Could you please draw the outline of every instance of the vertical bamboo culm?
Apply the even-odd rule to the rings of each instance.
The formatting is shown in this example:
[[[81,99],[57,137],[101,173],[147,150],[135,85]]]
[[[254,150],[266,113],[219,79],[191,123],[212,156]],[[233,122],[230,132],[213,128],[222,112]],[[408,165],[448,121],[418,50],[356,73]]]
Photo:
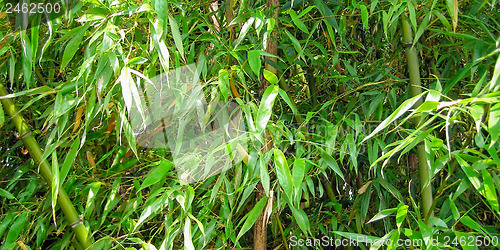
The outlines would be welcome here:
[[[422,93],[419,69],[418,54],[413,43],[412,29],[405,16],[403,14],[401,20],[403,28],[403,34],[406,53],[409,76],[411,87],[411,96],[416,96]],[[433,202],[431,181],[427,182],[429,178],[429,168],[426,157],[425,147],[422,143],[417,146],[417,153],[418,157],[422,204],[422,211],[424,222],[428,224],[428,218],[434,214],[430,210]],[[421,117],[415,117],[414,122],[416,127],[423,123]],[[416,108],[421,105],[422,101],[420,99],[415,105]]]
[[[40,173],[51,187],[52,174],[50,164],[45,160],[41,161],[43,153],[33,135],[32,135],[28,125],[11,99],[5,98],[6,99],[1,99],[2,105],[7,114],[11,117],[19,135],[30,154],[37,164],[39,164]],[[71,201],[62,187],[59,191],[57,200],[60,207],[73,230],[81,245],[85,248],[89,247],[88,236],[88,232],[79,217]],[[0,82],[0,96],[5,96],[9,93]]]

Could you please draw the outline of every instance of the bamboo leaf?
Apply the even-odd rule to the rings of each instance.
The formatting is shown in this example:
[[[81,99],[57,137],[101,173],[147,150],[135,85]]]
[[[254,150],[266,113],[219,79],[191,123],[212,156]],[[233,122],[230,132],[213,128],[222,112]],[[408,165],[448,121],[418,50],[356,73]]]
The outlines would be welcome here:
[[[74,56],[79,49],[85,33],[88,28],[90,24],[90,22],[89,22],[78,31],[75,35],[68,43],[63,53],[61,66],[61,70],[64,69]]]
[[[157,183],[161,180],[164,179],[173,165],[173,163],[167,160],[162,160],[157,167],[156,167],[149,172],[141,185],[139,189],[139,191],[149,186],[153,185]]]
[[[0,103],[0,128],[2,128],[4,124],[5,120],[5,117],[3,109],[1,102]]]
[[[458,1],[456,0],[447,0],[447,4],[448,10],[452,20],[453,28],[453,32],[456,32],[456,28],[458,23]]]
[[[261,64],[260,52],[257,50],[253,50],[248,52],[248,60],[250,67],[255,74],[255,75],[259,76],[262,62]]]
[[[0,196],[1,196],[8,199],[15,199],[15,196],[13,195],[8,191],[2,188],[0,188]]]
[[[276,97],[278,94],[279,87],[276,85],[270,85],[265,91],[262,98],[258,111],[256,120],[257,124],[257,128],[256,128],[258,133],[262,133],[266,127],[272,113],[272,111]]]
[[[296,158],[293,164],[292,173],[292,180],[293,186],[296,192],[297,192],[302,188],[302,184],[305,174],[305,160],[301,158]]]
[[[291,41],[293,46],[297,52],[299,57],[300,58],[304,59],[304,53],[299,41],[287,30],[285,29],[284,31],[285,33]]]
[[[420,99],[426,92],[424,92],[420,94],[407,100],[400,105],[392,114],[376,127],[374,131],[369,135],[363,139],[361,143],[362,143],[372,137],[379,132],[384,129],[390,124],[393,122],[405,113],[417,103]]]
[[[276,168],[276,172],[279,184],[283,188],[284,192],[287,196],[291,198],[292,196],[293,184],[292,179],[289,168],[286,158],[281,150],[277,149],[274,149],[274,160]]]
[[[94,182],[90,184],[90,187],[85,208],[84,217],[87,219],[89,219],[95,206],[96,197],[102,184],[102,182]]]
[[[31,81],[33,69],[33,53],[31,44],[30,40],[26,34],[26,30],[22,30],[21,32],[20,30],[20,36],[23,49],[22,50],[22,55],[21,60],[23,75],[26,84],[29,89],[31,86]]]
[[[260,173],[260,180],[264,189],[265,192],[268,196],[270,193],[270,180],[269,171],[267,166],[268,165],[263,163],[262,157],[259,157],[257,164],[258,164]]]
[[[400,203],[397,208],[396,218],[396,222],[398,229],[400,229],[403,222],[406,217],[408,209],[408,205],[404,205]]]
[[[343,174],[334,158],[330,155],[325,152],[324,150],[319,147],[316,148],[320,151],[320,153],[321,157],[334,172],[338,175],[344,180],[345,180]]]
[[[278,92],[281,97],[288,105],[291,109],[293,114],[298,114],[298,111],[295,105],[290,99],[288,95],[284,90],[280,88]]]
[[[381,185],[393,195],[399,202],[404,203],[403,197],[402,196],[398,189],[397,189],[386,180],[381,178],[377,178],[375,181]]]
[[[292,18],[292,22],[302,31],[307,34],[309,34],[309,32],[306,25],[304,23],[293,9],[289,9],[287,12],[290,16]]]
[[[493,145],[497,142],[500,135],[500,103],[496,104],[490,108],[490,112],[489,116],[488,125],[489,132],[491,136],[491,145]]]
[[[360,5],[361,14],[363,26],[366,29],[368,29],[369,26],[368,19],[369,16],[367,8],[365,5]]]
[[[487,169],[482,169],[481,171],[483,179],[483,184],[484,184],[481,188],[480,192],[487,200],[495,212],[500,213],[498,199],[495,185],[494,184],[493,179],[491,175],[488,171]]]
[[[70,149],[67,154],[62,166],[60,173],[60,181],[63,183],[75,159],[79,149],[80,145],[80,139],[78,136],[73,142]]]
[[[499,56],[496,62],[492,78],[490,84],[490,91],[497,91],[500,86],[500,56]]]
[[[189,218],[190,217],[187,217],[185,222],[184,229],[184,247],[189,250],[193,250],[195,249],[192,241],[191,228],[191,222]]]
[[[295,219],[295,220],[304,234],[308,234],[308,231],[310,231],[310,224],[307,216],[303,209],[299,207],[297,208],[293,207],[295,206],[290,205],[290,208],[292,212],[292,214]]]
[[[255,19],[256,18],[252,17],[248,19],[242,27],[240,31],[239,35],[236,41],[235,42],[234,48],[238,47],[238,46],[243,40],[247,34],[253,23]]]
[[[272,84],[278,84],[279,81],[276,75],[273,73],[265,69],[264,68],[263,76],[264,74],[264,78]]]
[[[28,211],[26,211],[19,215],[11,226],[3,243],[3,246],[9,246],[16,241],[17,238],[21,236],[26,229],[24,227],[28,219],[29,215]]]
[[[267,196],[263,196],[257,203],[248,214],[248,215],[236,239],[237,242],[254,224],[263,210],[268,198]]]
[[[371,219],[366,223],[371,223],[375,221],[377,221],[386,217],[392,214],[398,210],[398,208],[390,208],[392,209],[387,209],[383,210],[378,213]]]
[[[177,22],[174,18],[169,15],[168,17],[170,26],[171,26],[172,35],[174,40],[175,45],[180,54],[183,60],[184,59],[185,60],[184,54],[184,50],[181,36]]]
[[[329,24],[334,28],[337,33],[341,33],[339,32],[340,30],[337,21],[336,21],[334,13],[328,7],[323,0],[313,0],[314,4],[318,9],[327,22]]]

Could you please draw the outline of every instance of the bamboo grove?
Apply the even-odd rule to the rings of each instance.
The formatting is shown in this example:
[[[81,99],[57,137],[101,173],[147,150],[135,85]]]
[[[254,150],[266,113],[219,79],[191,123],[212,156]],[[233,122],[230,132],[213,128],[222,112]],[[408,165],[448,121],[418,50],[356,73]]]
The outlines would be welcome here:
[[[0,249],[333,249],[476,249],[499,249],[500,212],[498,194],[500,190],[500,7],[496,0],[348,1],[320,0],[223,1],[103,0],[16,2],[2,0],[0,12]]]

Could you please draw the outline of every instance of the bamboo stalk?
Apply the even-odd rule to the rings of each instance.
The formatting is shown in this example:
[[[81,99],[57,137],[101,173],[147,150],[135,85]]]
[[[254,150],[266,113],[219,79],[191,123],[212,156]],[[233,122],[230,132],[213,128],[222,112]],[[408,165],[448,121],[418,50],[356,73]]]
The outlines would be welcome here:
[[[409,78],[411,86],[411,96],[416,96],[422,93],[419,69],[418,55],[413,43],[413,38],[411,26],[403,15],[401,18],[403,29],[403,33],[409,74]],[[425,150],[425,146],[421,142],[417,147],[421,191],[422,207],[424,222],[428,224],[428,218],[433,216],[431,209],[433,202],[431,180],[425,185],[430,176],[429,173],[429,167],[427,163]],[[415,117],[414,122],[416,127],[423,123],[423,119],[420,117]],[[420,99],[415,105],[418,107],[423,103]]]
[[[43,153],[34,136],[32,135],[28,125],[25,121],[21,114],[18,113],[18,110],[14,103],[11,99],[1,99],[3,107],[6,112],[12,119],[12,121],[17,129],[20,137],[27,148],[31,156],[39,165],[40,169],[40,173],[51,187],[52,173],[49,163],[45,160],[42,161],[42,157]],[[70,225],[71,225],[81,245],[85,248],[89,247],[90,245],[88,241],[88,232],[79,217],[71,201],[62,187],[58,194],[59,196],[57,201]],[[0,82],[0,96],[4,96],[8,94],[7,90],[4,87]]]

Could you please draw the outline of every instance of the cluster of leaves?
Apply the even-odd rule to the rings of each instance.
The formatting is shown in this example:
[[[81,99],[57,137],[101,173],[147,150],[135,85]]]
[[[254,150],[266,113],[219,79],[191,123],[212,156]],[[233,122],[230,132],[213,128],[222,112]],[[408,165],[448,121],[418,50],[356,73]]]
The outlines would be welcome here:
[[[0,13],[0,80],[13,93],[8,98],[14,98],[44,149],[43,157],[52,162],[53,182],[49,187],[37,173],[37,165],[30,158],[0,105],[0,204],[0,238],[5,249],[22,248],[62,249],[77,246],[70,243],[74,237],[52,194],[62,187],[67,192],[94,240],[92,248],[154,249],[250,247],[253,243],[251,229],[263,211],[267,216],[269,247],[289,248],[290,236],[305,238],[362,236],[366,239],[405,239],[438,240],[441,247],[448,243],[445,237],[498,237],[500,178],[499,174],[500,96],[500,15],[496,1],[335,1],[312,0],[281,1],[277,19],[264,1],[170,1],[99,1],[83,0],[65,10],[64,15],[47,21],[42,14],[31,17],[28,29],[14,30],[12,14]],[[172,69],[193,63],[197,65],[207,100],[237,101],[243,113],[248,133],[248,159],[220,174],[191,185],[180,184],[169,148],[155,149],[145,148],[135,136],[127,115],[147,81]],[[424,224],[425,216],[421,214],[421,195],[414,148],[424,144],[431,177],[425,182],[433,187],[433,215]],[[414,46],[419,52],[423,93],[411,97],[405,51],[407,46]],[[415,33],[413,44],[403,44],[401,18],[407,19]],[[267,44],[273,39],[279,42],[278,56],[266,52]],[[257,95],[263,78],[272,83],[261,96]],[[264,198],[254,201],[258,184],[264,188]],[[462,248],[477,249],[480,242],[475,242]],[[262,150],[270,138],[272,150]],[[274,75],[264,64],[268,64],[278,70]],[[421,118],[422,124],[412,123],[415,116]]]

